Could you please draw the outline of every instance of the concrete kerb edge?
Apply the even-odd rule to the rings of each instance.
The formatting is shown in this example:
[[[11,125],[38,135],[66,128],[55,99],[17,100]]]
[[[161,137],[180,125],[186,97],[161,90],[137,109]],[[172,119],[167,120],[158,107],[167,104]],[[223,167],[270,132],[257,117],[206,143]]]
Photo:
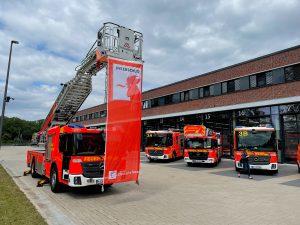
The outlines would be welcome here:
[[[43,210],[39,207],[38,202],[34,199],[40,199],[40,197],[33,192],[28,193],[24,188],[24,187],[29,189],[30,187],[25,183],[19,179],[16,178],[13,172],[9,169],[4,160],[1,160],[0,163],[13,180],[14,182],[25,195],[29,201],[33,204],[34,207],[38,212],[45,220],[47,224],[52,225],[62,224],[62,222],[59,218],[55,218],[49,216],[46,212],[48,210]],[[69,219],[68,223],[66,224],[75,225],[75,223]],[[67,222],[65,221],[63,223],[64,224]]]

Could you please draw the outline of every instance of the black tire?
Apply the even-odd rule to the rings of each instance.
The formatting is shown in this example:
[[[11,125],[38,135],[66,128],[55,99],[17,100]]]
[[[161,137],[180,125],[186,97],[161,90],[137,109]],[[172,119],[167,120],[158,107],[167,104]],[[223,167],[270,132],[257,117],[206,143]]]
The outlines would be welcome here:
[[[33,157],[30,168],[32,178],[38,178],[38,173],[36,173],[35,160]]]
[[[58,167],[54,166],[51,168],[50,179],[50,183],[51,191],[55,193],[58,193],[62,191],[62,184],[60,184],[58,178],[58,173],[57,168]]]
[[[172,161],[176,161],[177,157],[176,152],[173,152],[172,157]]]
[[[148,158],[150,164],[151,163],[155,161],[151,158]]]
[[[187,166],[190,167],[194,166],[193,165],[193,163],[189,162],[187,162]]]
[[[298,162],[297,163],[298,169],[298,173],[300,173],[300,166]]]

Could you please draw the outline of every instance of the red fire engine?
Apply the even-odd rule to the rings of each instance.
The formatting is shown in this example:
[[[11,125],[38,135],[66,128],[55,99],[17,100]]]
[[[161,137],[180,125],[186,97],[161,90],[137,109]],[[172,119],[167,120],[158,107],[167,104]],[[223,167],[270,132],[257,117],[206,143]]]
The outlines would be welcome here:
[[[174,160],[178,158],[183,157],[183,134],[178,131],[172,130],[162,130],[160,131],[147,131],[146,134],[146,142],[145,153],[150,162],[154,160],[170,160],[170,159]]]
[[[207,128],[203,125],[188,125],[184,127],[185,148],[184,146],[184,159],[190,167],[194,163],[200,163],[216,165],[221,161],[222,153],[221,145],[219,135],[211,129]]]
[[[98,37],[95,43],[80,64],[76,69],[77,72],[74,78],[64,85],[60,93],[50,111],[43,125],[34,142],[39,143],[44,142],[44,149],[38,150],[28,150],[27,155],[27,165],[31,169],[26,173],[31,173],[32,177],[42,176],[44,179],[37,184],[41,185],[49,180],[52,192],[59,192],[64,184],[73,187],[79,187],[91,185],[101,185],[103,190],[105,185],[111,185],[119,177],[126,181],[133,177],[137,177],[138,169],[130,172],[131,178],[125,177],[129,173],[124,173],[126,166],[137,165],[139,160],[127,162],[125,157],[111,156],[107,159],[105,158],[107,147],[110,143],[106,142],[105,138],[104,131],[97,129],[89,129],[79,125],[69,123],[92,90],[92,76],[96,75],[98,71],[108,67],[108,69],[113,67],[109,60],[121,60],[123,64],[132,70],[132,74],[140,71],[131,66],[135,63],[139,65],[143,62],[141,49],[142,41],[142,34],[127,28],[111,23],[105,23],[102,28],[98,31]],[[137,110],[138,115],[134,114],[135,106],[139,109],[141,102],[139,98],[135,98],[133,106],[127,107],[129,111],[124,114],[130,116],[127,122],[134,121],[138,121],[131,127],[139,132],[140,114]],[[105,165],[108,164],[109,160],[118,165],[122,165],[123,170],[121,172],[115,171],[109,171],[109,180],[104,182]],[[129,136],[131,146],[137,146],[139,151],[140,139],[133,133],[118,133],[120,140],[124,140]],[[121,100],[123,104],[131,104],[131,94],[125,90],[124,95],[118,98],[128,99],[127,101]],[[119,100],[114,100],[110,96],[113,107],[117,107],[120,105]],[[137,85],[135,95],[140,94]],[[117,141],[114,141],[113,146],[119,146]],[[120,117],[116,119],[122,120],[124,125],[124,119]],[[135,75],[136,79],[141,79]],[[108,133],[110,128],[106,128]],[[118,75],[124,75],[119,72]],[[127,90],[131,90],[129,86]]]
[[[250,169],[254,169],[271,171],[273,173],[278,173],[278,164],[277,147],[275,135],[275,129],[271,127],[238,127],[234,129],[234,156],[235,166],[237,171],[242,170],[243,166],[240,162],[243,150],[244,151],[245,149],[249,157],[249,161]]]

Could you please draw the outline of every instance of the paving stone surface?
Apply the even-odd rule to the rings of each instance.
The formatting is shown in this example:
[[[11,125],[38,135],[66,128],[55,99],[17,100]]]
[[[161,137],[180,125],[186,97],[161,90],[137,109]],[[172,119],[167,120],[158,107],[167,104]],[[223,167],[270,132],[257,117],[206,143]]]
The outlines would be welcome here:
[[[245,174],[238,178],[231,160],[223,160],[219,166],[214,168],[204,167],[187,167],[182,159],[175,162],[163,163],[155,162],[149,164],[142,153],[140,182],[139,186],[134,183],[119,184],[115,185],[104,193],[100,193],[100,189],[73,189],[57,194],[51,193],[49,185],[41,188],[36,188],[37,179],[33,179],[29,176],[23,177],[22,173],[26,168],[25,161],[26,147],[14,147],[10,146],[0,148],[0,161],[21,189],[26,194],[49,224],[142,224],[170,224],[174,225],[181,224],[218,224],[227,225],[257,224],[261,225],[268,224],[281,224],[296,225],[300,224],[300,176],[295,165],[280,165],[278,175],[270,176],[260,173],[253,176],[254,180],[248,180]]]

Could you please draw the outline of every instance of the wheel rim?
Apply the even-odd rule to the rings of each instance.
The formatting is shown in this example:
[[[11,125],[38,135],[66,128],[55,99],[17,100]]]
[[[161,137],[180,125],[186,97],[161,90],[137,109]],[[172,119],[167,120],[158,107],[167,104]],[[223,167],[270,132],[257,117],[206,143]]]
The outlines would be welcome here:
[[[57,173],[53,172],[51,178],[51,187],[54,187],[56,183],[56,174]]]

